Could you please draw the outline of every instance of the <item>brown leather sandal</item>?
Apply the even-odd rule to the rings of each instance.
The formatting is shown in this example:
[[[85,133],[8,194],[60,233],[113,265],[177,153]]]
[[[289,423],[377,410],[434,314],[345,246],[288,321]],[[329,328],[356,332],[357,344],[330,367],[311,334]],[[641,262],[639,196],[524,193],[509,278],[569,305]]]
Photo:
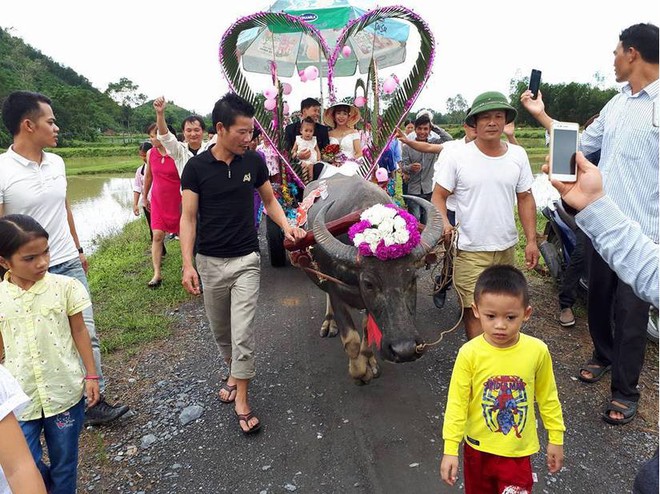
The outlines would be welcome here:
[[[240,414],[236,412],[235,413],[237,417],[239,424],[240,431],[247,435],[252,434],[258,432],[261,428],[261,423],[260,421],[249,429],[245,430],[241,427],[240,422],[244,421],[249,428],[249,422],[251,418],[256,418],[252,410],[246,414]]]
[[[223,399],[219,392],[218,396],[221,402],[225,404],[233,403],[235,401],[237,390],[237,385],[230,385],[226,382],[222,382],[220,390],[225,390],[224,391],[228,392],[228,399]],[[234,393],[233,395],[232,397],[232,393]]]

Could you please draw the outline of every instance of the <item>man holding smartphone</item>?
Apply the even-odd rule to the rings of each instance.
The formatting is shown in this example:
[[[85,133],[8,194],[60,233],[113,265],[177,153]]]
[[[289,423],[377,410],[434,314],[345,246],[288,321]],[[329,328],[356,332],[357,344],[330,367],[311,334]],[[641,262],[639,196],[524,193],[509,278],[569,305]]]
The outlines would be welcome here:
[[[601,111],[599,116],[582,134],[580,149],[585,155],[601,150],[599,168],[602,172],[605,191],[624,214],[640,224],[644,233],[657,243],[659,234],[658,139],[658,27],[652,24],[636,24],[622,31],[614,53],[614,68],[617,82],[627,82],[620,93],[612,98]],[[623,282],[599,254],[594,253],[590,264],[588,311],[589,328],[594,346],[593,358],[580,368],[578,378],[585,383],[598,382],[611,368],[612,374],[611,390],[612,395],[605,408],[602,420],[615,425],[629,423],[636,415],[640,395],[637,387],[644,357],[649,304],[637,296],[629,285]],[[521,96],[522,105],[547,129],[551,129],[552,119],[545,111],[541,93],[537,99],[533,99],[529,90]]]

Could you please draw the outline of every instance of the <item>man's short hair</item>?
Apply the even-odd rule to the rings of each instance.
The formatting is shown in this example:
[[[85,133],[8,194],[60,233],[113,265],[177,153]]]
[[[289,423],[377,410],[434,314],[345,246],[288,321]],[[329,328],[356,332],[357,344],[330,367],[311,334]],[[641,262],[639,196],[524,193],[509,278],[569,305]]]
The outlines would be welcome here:
[[[51,100],[43,94],[25,91],[16,91],[9,94],[4,101],[2,107],[2,119],[4,124],[12,136],[16,136],[19,132],[21,123],[25,118],[36,119],[41,115],[41,110],[40,103],[44,103],[50,105],[52,104]]]
[[[216,127],[218,123],[222,123],[224,127],[228,129],[235,123],[237,117],[244,116],[244,117],[253,118],[255,113],[254,107],[247,101],[235,93],[229,92],[215,103],[212,113],[212,118],[213,126]]]
[[[195,124],[193,123],[198,122],[203,132],[204,131],[206,130],[206,125],[204,121],[203,117],[194,114],[189,116],[184,119],[181,125],[181,130],[183,131],[185,127],[185,124],[188,123]]]
[[[414,123],[414,127],[417,128],[427,124],[431,127],[431,121],[428,115],[427,114],[423,114],[415,119]]]
[[[309,108],[314,107],[320,107],[321,105],[319,101],[314,98],[309,97],[311,98],[306,98],[301,101],[301,112]]]
[[[632,47],[638,51],[645,62],[655,64],[659,64],[659,27],[653,24],[640,23],[630,26],[621,32],[619,39],[624,49]]]
[[[477,306],[481,296],[486,293],[498,295],[508,295],[521,298],[524,307],[529,306],[529,291],[527,281],[523,273],[518,269],[510,265],[495,265],[489,267],[483,271],[476,281],[474,292],[474,299]]]

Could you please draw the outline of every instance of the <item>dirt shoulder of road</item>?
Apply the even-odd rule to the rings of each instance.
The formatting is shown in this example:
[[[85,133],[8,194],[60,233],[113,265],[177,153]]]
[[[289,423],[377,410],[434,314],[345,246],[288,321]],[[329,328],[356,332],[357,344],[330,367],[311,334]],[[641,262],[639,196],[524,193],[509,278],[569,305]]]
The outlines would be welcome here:
[[[108,400],[128,403],[136,413],[127,419],[106,427],[90,428],[84,431],[81,440],[79,479],[79,492],[150,492],[161,479],[145,478],[145,457],[151,462],[162,462],[159,470],[164,475],[176,476],[177,465],[143,448],[141,442],[150,431],[165,427],[166,421],[157,417],[163,416],[163,408],[185,399],[195,382],[206,383],[212,376],[195,376],[190,363],[189,373],[181,373],[181,369],[209,344],[209,340],[190,328],[202,328],[206,324],[201,299],[196,299],[184,304],[177,312],[179,321],[172,336],[165,340],[143,346],[139,351],[127,352],[118,351],[104,357],[105,372],[110,379]],[[568,432],[583,449],[579,452],[567,451],[568,456],[580,455],[594,471],[593,476],[604,481],[610,473],[598,463],[598,458],[626,447],[630,464],[630,479],[624,479],[624,483],[631,481],[641,459],[649,457],[657,445],[658,429],[658,345],[649,343],[640,382],[642,397],[637,418],[626,426],[612,427],[613,433],[593,435],[593,430],[602,430],[599,410],[609,397],[609,378],[589,386],[575,379],[578,367],[590,357],[591,344],[586,324],[586,312],[583,307],[577,309],[577,324],[569,329],[561,328],[557,322],[556,287],[550,279],[534,276],[529,280],[534,311],[525,331],[544,340],[550,348]],[[636,441],[630,445],[631,437],[639,438],[640,434],[649,441]],[[585,490],[566,490],[563,492],[592,492]],[[171,382],[182,383],[169,388]],[[153,472],[153,463],[148,470]]]

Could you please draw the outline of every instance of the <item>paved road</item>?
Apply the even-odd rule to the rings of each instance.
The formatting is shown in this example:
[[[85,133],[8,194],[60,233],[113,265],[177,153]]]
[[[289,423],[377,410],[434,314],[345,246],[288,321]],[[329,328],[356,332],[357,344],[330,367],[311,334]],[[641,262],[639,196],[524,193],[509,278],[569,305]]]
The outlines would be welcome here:
[[[180,434],[156,444],[146,452],[154,459],[139,466],[139,487],[149,483],[145,491],[161,493],[188,492],[275,493],[441,493],[458,492],[440,483],[437,471],[442,448],[441,431],[445,396],[456,351],[463,342],[462,329],[446,336],[444,344],[430,350],[422,359],[410,364],[383,364],[383,376],[366,386],[358,386],[349,378],[346,359],[339,339],[322,339],[318,335],[325,305],[324,295],[298,270],[290,267],[273,269],[264,254],[260,303],[255,325],[258,331],[258,376],[251,385],[251,403],[265,426],[257,436],[245,437],[239,432],[232,406],[223,405],[216,399],[217,383],[222,369],[198,301],[182,309],[184,323],[179,337],[185,344],[179,356],[145,371],[148,379],[161,380],[156,396],[189,383],[187,398],[205,407],[201,420],[181,428]],[[567,439],[568,468],[558,476],[547,476],[543,454],[533,460],[540,479],[534,492],[589,493],[628,492],[637,466],[658,444],[653,434],[639,429],[615,430],[593,416],[588,397],[576,403],[580,410],[566,410],[568,427],[576,429]],[[418,319],[421,333],[431,341],[441,328],[452,327],[458,309],[452,294],[444,311],[436,310],[428,294],[428,272],[421,271]],[[142,424],[153,403],[136,408]],[[575,382],[560,383],[560,391],[570,393]],[[135,438],[145,432],[142,426]]]

